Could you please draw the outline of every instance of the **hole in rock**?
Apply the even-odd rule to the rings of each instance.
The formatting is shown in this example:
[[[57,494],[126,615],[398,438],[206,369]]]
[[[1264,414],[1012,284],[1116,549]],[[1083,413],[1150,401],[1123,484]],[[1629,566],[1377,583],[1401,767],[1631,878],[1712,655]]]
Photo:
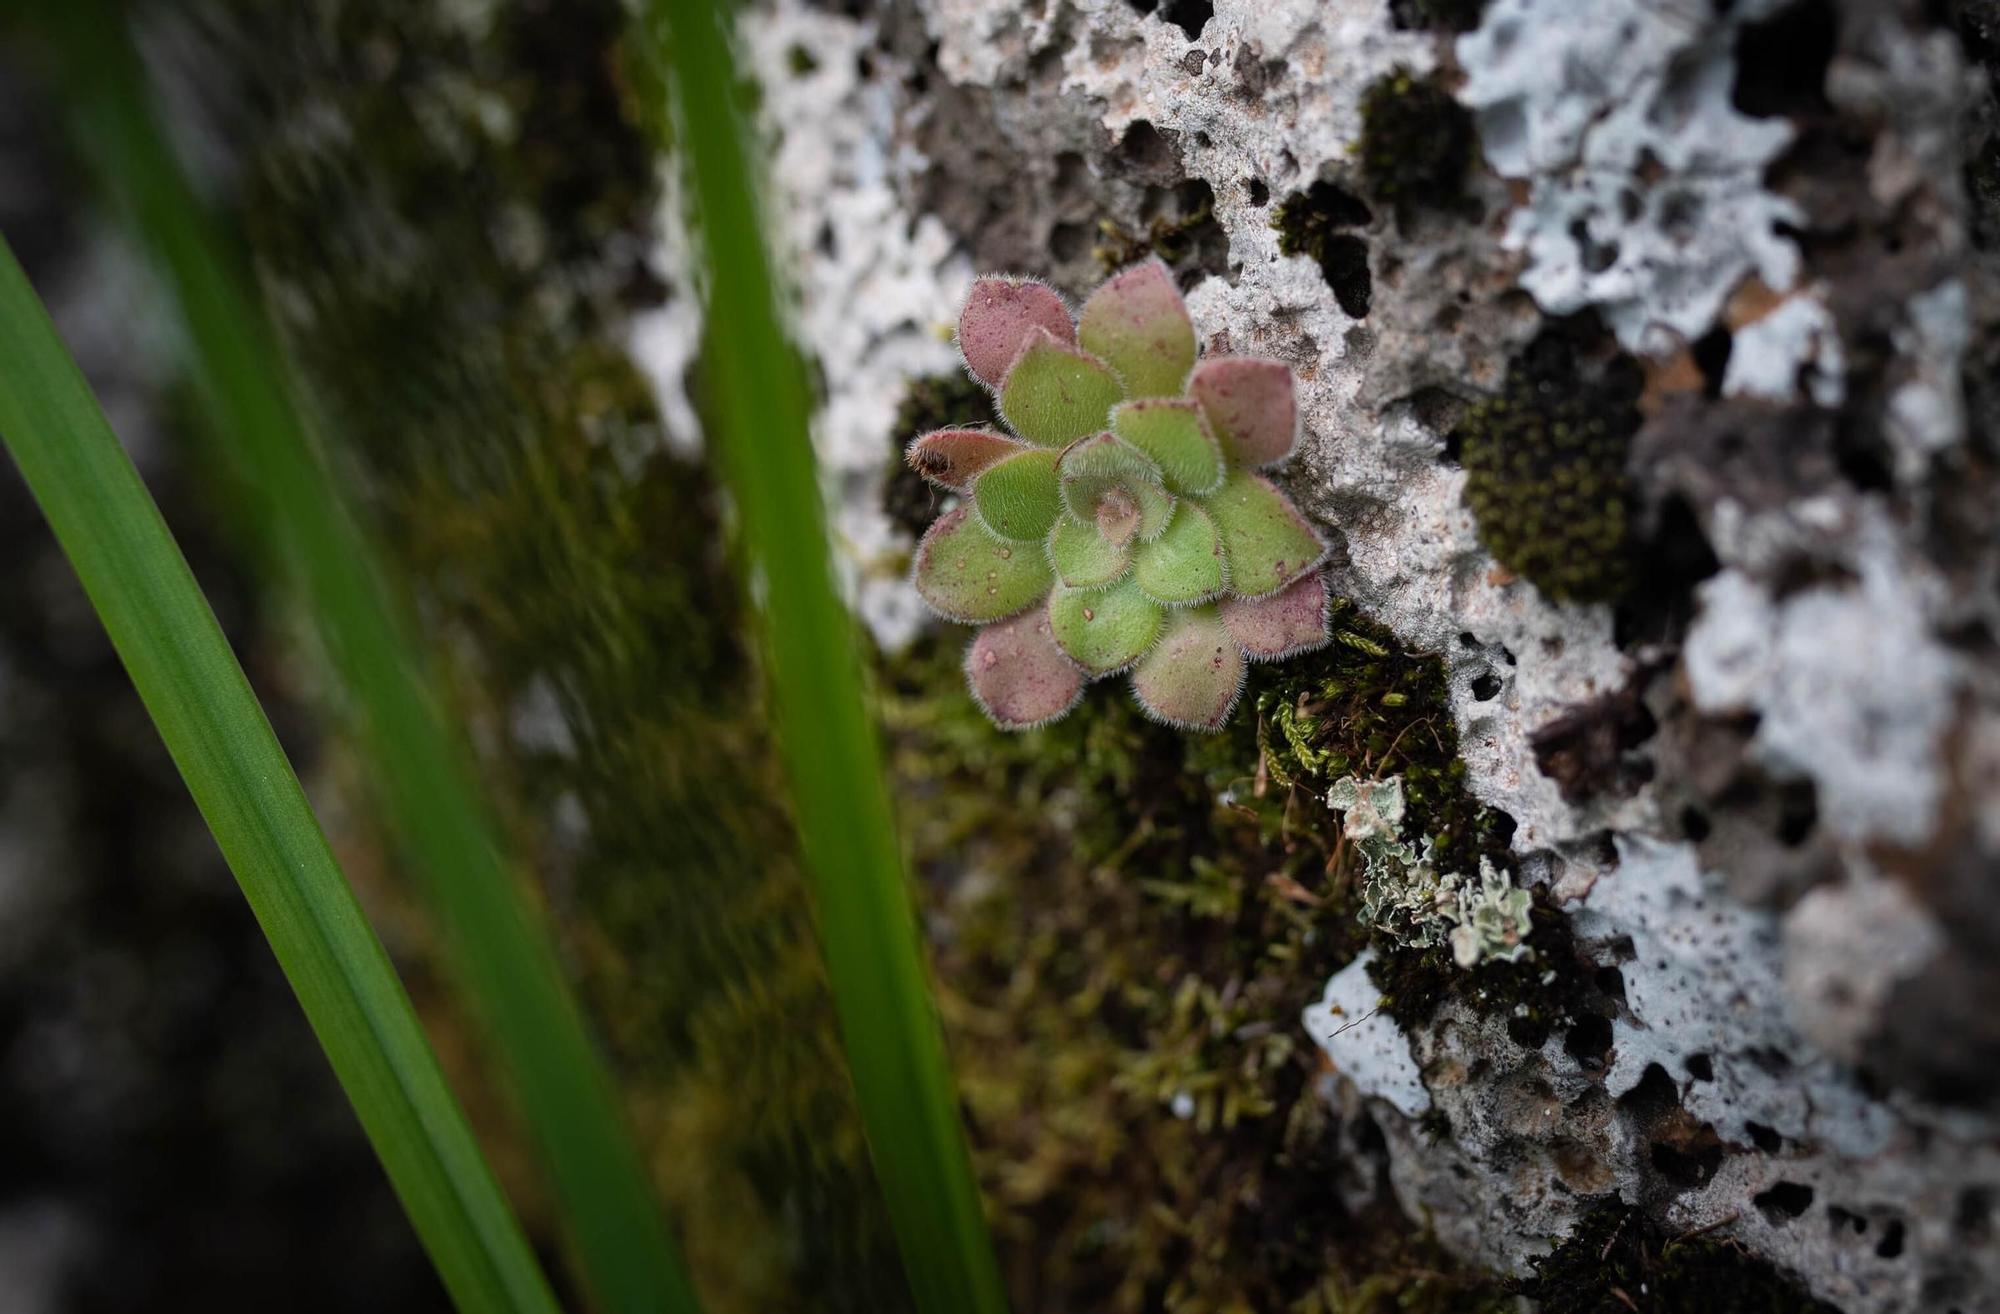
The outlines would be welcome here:
[[[1800,0],[1760,22],[1746,23],[1738,30],[1735,49],[1737,75],[1730,99],[1738,111],[1756,117],[1795,117],[1827,113],[1831,107],[1825,95],[1825,76],[1838,42],[1838,18],[1832,0]]]
[[[1753,1196],[1752,1203],[1773,1225],[1782,1225],[1801,1216],[1812,1204],[1815,1193],[1812,1187],[1799,1183],[1780,1181],[1768,1189]]]

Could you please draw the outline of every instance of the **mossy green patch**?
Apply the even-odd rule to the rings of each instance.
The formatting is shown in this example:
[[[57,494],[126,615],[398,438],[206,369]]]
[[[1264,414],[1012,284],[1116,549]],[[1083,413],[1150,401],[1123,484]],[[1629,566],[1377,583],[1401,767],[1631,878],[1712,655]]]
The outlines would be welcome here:
[[[1319,265],[1322,275],[1343,311],[1355,319],[1365,318],[1372,300],[1372,278],[1365,239],[1354,231],[1373,223],[1373,213],[1364,201],[1332,182],[1320,181],[1282,201],[1273,214],[1272,226],[1278,233],[1281,254],[1310,256]]]
[[[1453,97],[1436,75],[1420,76],[1400,65],[1370,84],[1359,103],[1364,127],[1355,148],[1364,184],[1372,197],[1403,212],[1421,206],[1444,210],[1455,209],[1464,197],[1466,176],[1471,166],[1476,137],[1470,112]]]
[[[1151,256],[1157,256],[1179,275],[1191,275],[1193,271],[1216,272],[1227,264],[1227,237],[1215,216],[1213,191],[1205,181],[1195,178],[1158,201],[1161,211],[1144,220],[1144,227],[1135,233],[1109,217],[1098,222],[1098,240],[1091,253],[1107,276]]]
[[[1403,778],[1406,838],[1412,844],[1431,842],[1440,872],[1473,873],[1483,857],[1509,868],[1513,819],[1469,794],[1441,656],[1408,650],[1389,629],[1359,614],[1350,600],[1337,599],[1331,609],[1332,642],[1323,650],[1261,671],[1250,695],[1265,772],[1293,791],[1292,808],[1320,834],[1339,834],[1339,824],[1325,807],[1326,791],[1343,776]],[[1592,979],[1593,965],[1576,950],[1566,918],[1538,891],[1528,941],[1535,953],[1519,962],[1488,961],[1469,971],[1456,965],[1448,948],[1416,949],[1379,936],[1370,978],[1383,993],[1382,1010],[1407,1029],[1424,1024],[1446,998],[1464,999],[1481,1012],[1504,1015],[1512,1038],[1530,1049],[1584,1017],[1603,1015],[1605,1004]],[[1342,844],[1340,876],[1351,883],[1353,857]]]
[[[247,107],[227,120],[246,161],[244,223],[335,466],[356,487],[407,592],[522,871],[533,873],[590,1017],[605,1042],[707,1310],[900,1310],[909,1299],[859,1131],[812,928],[716,493],[703,464],[670,454],[648,387],[625,353],[624,307],[660,297],[643,262],[657,205],[655,159],[613,70],[628,16],[614,0],[503,8],[474,36],[443,8],[374,0],[264,8],[212,0],[236,50],[271,56],[240,73]]]
[[[1270,763],[1273,728],[1243,714],[1219,735],[1191,738],[1145,719],[1115,681],[1094,686],[1077,715],[1023,735],[995,731],[959,690],[957,637],[944,636],[883,664],[880,693],[894,776],[936,950],[939,997],[1016,1308],[1127,1311],[1486,1311],[1512,1308],[1499,1285],[1453,1264],[1387,1205],[1355,1215],[1337,1198],[1333,1115],[1313,1085],[1322,1061],[1299,1027],[1299,1011],[1361,946],[1342,885],[1330,818],[1306,781],[1282,782]],[[1252,677],[1272,699],[1294,699],[1304,685],[1279,686],[1279,670],[1260,666]],[[1365,743],[1333,745],[1331,733],[1311,736],[1317,753],[1367,754]],[[1384,743],[1376,756],[1403,762],[1404,749]]]
[[[1429,838],[1441,870],[1475,871],[1482,854],[1501,862],[1506,856],[1514,822],[1503,813],[1478,803],[1467,791],[1443,661],[1437,654],[1410,651],[1388,628],[1360,614],[1351,601],[1337,598],[1330,608],[1331,644],[1318,652],[1289,661],[1268,672],[1251,694],[1264,765],[1274,781],[1321,799],[1335,781],[1348,774],[1372,780],[1400,774],[1404,783],[1406,837],[1413,843]]]
[[[1613,602],[1629,592],[1633,576],[1632,492],[1625,468],[1630,440],[1642,420],[1636,404],[1642,379],[1630,357],[1592,358],[1587,336],[1566,325],[1546,331],[1511,365],[1502,395],[1471,408],[1452,435],[1468,477],[1464,499],[1476,517],[1480,539],[1501,563],[1527,579],[1552,600],[1567,602]]]
[[[1534,1299],[1541,1314],[1625,1314],[1640,1308],[1651,1314],[1837,1314],[1835,1307],[1815,1299],[1768,1264],[1727,1240],[1704,1235],[1672,1236],[1637,1213],[1614,1201],[1592,1210],[1550,1254],[1534,1261],[1535,1275],[1520,1284],[1522,1293]]]

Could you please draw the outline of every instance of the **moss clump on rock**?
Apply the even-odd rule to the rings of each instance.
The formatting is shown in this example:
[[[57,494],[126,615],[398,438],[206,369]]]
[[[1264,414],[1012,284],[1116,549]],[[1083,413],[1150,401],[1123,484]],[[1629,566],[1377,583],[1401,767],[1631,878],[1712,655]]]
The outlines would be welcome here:
[[[1436,660],[1412,656],[1342,602],[1334,623],[1351,641],[1252,674],[1249,707],[1218,735],[1190,739],[1146,719],[1117,688],[1093,686],[1085,713],[1021,735],[997,731],[959,692],[959,642],[934,640],[883,664],[882,691],[892,762],[933,941],[941,1007],[971,1122],[976,1161],[1019,1309],[1481,1312],[1513,1308],[1501,1283],[1454,1266],[1386,1199],[1357,1213],[1333,1187],[1342,1168],[1335,1116],[1314,1086],[1323,1061],[1299,1028],[1299,1012],[1362,946],[1323,794],[1328,763],[1431,764],[1426,817],[1453,835],[1468,814],[1460,799],[1444,800],[1453,738]],[[1283,705],[1298,748],[1273,721]]]
[[[1389,631],[1341,600],[1334,603],[1332,645],[1268,675],[1254,695],[1261,770],[1291,791],[1290,812],[1318,834],[1337,835],[1341,828],[1325,807],[1326,790],[1343,776],[1403,778],[1405,836],[1413,843],[1430,842],[1440,871],[1477,872],[1482,858],[1509,867],[1513,819],[1469,794],[1442,659],[1436,654],[1411,652]],[[1518,962],[1489,961],[1470,971],[1458,966],[1446,948],[1417,948],[1377,936],[1371,978],[1383,994],[1382,1009],[1406,1029],[1424,1024],[1447,998],[1467,999],[1481,1012],[1504,1014],[1514,1039],[1530,1048],[1602,1006],[1588,980],[1591,965],[1577,957],[1565,917],[1539,894],[1531,913],[1533,955]],[[1352,892],[1352,875],[1343,869],[1343,899]],[[1342,858],[1351,867],[1351,846]]]
[[[1280,251],[1287,255],[1307,255],[1315,260],[1342,310],[1356,320],[1367,316],[1373,292],[1366,240],[1353,231],[1373,223],[1373,214],[1364,201],[1336,184],[1322,180],[1280,202],[1271,222],[1278,234]]]
[[[1326,649],[1269,673],[1253,693],[1262,768],[1279,784],[1306,792],[1322,807],[1328,787],[1345,775],[1370,779],[1402,776],[1406,834],[1413,843],[1429,838],[1442,869],[1476,871],[1481,856],[1504,860],[1513,828],[1512,818],[1479,803],[1467,792],[1443,662],[1436,654],[1412,652],[1387,628],[1362,615],[1350,600],[1338,599],[1332,605],[1333,642]],[[1326,834],[1340,831],[1328,816]]]
[[[1265,673],[1253,691],[1260,772],[1288,790],[1287,814],[1292,823],[1319,835],[1338,835],[1341,827],[1324,804],[1328,787],[1344,776],[1380,779],[1396,774],[1403,779],[1405,837],[1413,844],[1430,841],[1440,871],[1476,872],[1482,859],[1509,868],[1514,819],[1469,794],[1441,656],[1408,650],[1389,629],[1363,616],[1344,598],[1333,603],[1333,643],[1318,653]],[[1447,998],[1466,1001],[1480,1013],[1504,1015],[1510,1037],[1528,1049],[1539,1048],[1549,1035],[1610,1014],[1608,1003],[1594,982],[1595,966],[1577,950],[1566,917],[1537,889],[1527,941],[1535,952],[1518,962],[1488,961],[1469,971],[1457,965],[1448,947],[1417,948],[1377,935],[1370,978],[1383,994],[1381,1009],[1406,1030],[1424,1025]],[[1353,846],[1344,846],[1338,884],[1343,907],[1351,906]],[[1360,932],[1349,930],[1358,950]]]
[[[1539,1049],[1552,1033],[1571,1030],[1589,1018],[1609,1018],[1613,1009],[1592,981],[1593,964],[1578,951],[1566,917],[1538,888],[1530,912],[1531,929],[1524,939],[1534,952],[1520,961],[1489,960],[1468,971],[1457,964],[1448,948],[1386,946],[1369,966],[1370,981],[1382,992],[1381,1009],[1407,1031],[1425,1025],[1447,999],[1464,1000],[1480,1013],[1504,1017],[1509,1038],[1526,1049]]]
[[[1622,354],[1594,363],[1576,333],[1560,327],[1543,335],[1511,366],[1502,395],[1477,405],[1464,416],[1452,437],[1468,476],[1464,500],[1476,516],[1480,540],[1500,563],[1530,581],[1553,601],[1582,603],[1616,601],[1629,590],[1633,576],[1632,493],[1625,466],[1631,437],[1642,421],[1636,404],[1641,382],[1637,366]]]
[[[1436,76],[1422,77],[1401,66],[1375,80],[1364,93],[1360,105],[1364,128],[1355,149],[1365,186],[1371,195],[1401,212],[1420,206],[1454,209],[1464,197],[1465,179],[1472,162],[1475,133],[1471,113],[1453,97]]]
[[[1702,1235],[1674,1238],[1636,1212],[1615,1201],[1594,1208],[1550,1254],[1533,1261],[1535,1274],[1521,1283],[1521,1293],[1535,1300],[1542,1314],[1624,1314],[1638,1308],[1653,1314],[1838,1314],[1834,1307],[1815,1299],[1767,1264],[1726,1239]]]
[[[1214,213],[1214,194],[1207,181],[1192,178],[1153,204],[1161,205],[1161,212],[1146,218],[1142,210],[1143,229],[1134,233],[1109,217],[1098,222],[1099,241],[1092,247],[1092,255],[1106,276],[1151,256],[1159,256],[1174,272],[1184,288],[1204,274],[1218,273],[1227,266],[1228,240]]]

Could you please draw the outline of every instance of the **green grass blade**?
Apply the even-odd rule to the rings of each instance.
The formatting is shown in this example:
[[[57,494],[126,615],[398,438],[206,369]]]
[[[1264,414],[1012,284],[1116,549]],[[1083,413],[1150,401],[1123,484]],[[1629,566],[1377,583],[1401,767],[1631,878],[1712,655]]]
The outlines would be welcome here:
[[[773,694],[806,857],[812,870],[823,948],[876,1170],[919,1307],[931,1314],[984,1314],[1005,1304],[959,1121],[940,1028],[930,996],[873,725],[865,706],[856,633],[831,579],[822,503],[807,431],[806,375],[778,320],[743,127],[742,104],[722,23],[735,8],[710,0],[651,0],[649,18],[664,41],[668,80],[674,91],[676,144],[684,153],[709,277],[709,332],[702,359],[712,405],[710,439],[738,502],[748,565],[763,596],[763,620]]]
[[[557,1305],[444,1080],[402,986],[338,868],[310,807],[242,671],[156,507],[61,342],[10,248],[0,240],[0,433],[75,569],[263,930],[446,1287],[461,1310],[554,1314]]]
[[[188,330],[196,378],[219,439],[240,466],[275,555],[298,572],[323,636],[360,715],[364,740],[387,807],[438,917],[470,996],[503,1058],[560,1205],[568,1239],[595,1306],[609,1314],[691,1313],[699,1308],[601,1061],[563,984],[552,946],[502,857],[492,819],[471,784],[461,747],[434,708],[379,570],[309,447],[273,329],[250,294],[248,280],[211,227],[158,129],[140,64],[121,25],[88,0],[43,6],[85,150],[164,273]]]

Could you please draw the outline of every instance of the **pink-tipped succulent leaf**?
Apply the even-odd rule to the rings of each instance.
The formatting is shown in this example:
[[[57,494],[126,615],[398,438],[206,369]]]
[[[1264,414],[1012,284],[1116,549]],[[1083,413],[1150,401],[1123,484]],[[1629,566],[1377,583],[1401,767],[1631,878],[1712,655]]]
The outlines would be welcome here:
[[[1059,466],[1064,500],[1072,516],[1096,524],[1105,537],[1115,542],[1129,542],[1132,536],[1149,541],[1165,529],[1175,502],[1162,484],[1160,468],[1150,457],[1107,431],[1074,443],[1063,454]]]
[[[912,442],[906,452],[906,461],[914,471],[933,484],[955,491],[967,491],[977,476],[989,466],[1028,449],[1027,445],[1009,436],[986,430],[968,429],[945,429],[926,433]]]
[[[1026,448],[989,467],[975,479],[972,490],[974,506],[983,525],[1001,538],[1037,545],[1044,540],[1063,506],[1057,471],[1058,452],[1044,448]]]
[[[965,664],[968,684],[976,700],[996,724],[1007,729],[1026,729],[1061,717],[1077,704],[1085,682],[1082,674],[1054,643],[1045,611],[1037,606],[982,629],[968,647]]]
[[[1057,577],[1062,583],[1074,588],[1102,587],[1122,578],[1130,567],[1132,556],[1131,536],[1119,541],[1104,536],[1098,524],[1066,514],[1059,517],[1051,532],[1047,545],[1049,560]]]
[[[1105,589],[1075,590],[1058,582],[1049,597],[1048,616],[1055,643],[1092,679],[1127,668],[1149,650],[1158,638],[1164,617],[1162,609],[1145,596],[1130,579]]]
[[[967,366],[976,377],[996,389],[1037,328],[1047,332],[1062,343],[1073,344],[1077,337],[1068,309],[1054,290],[1032,280],[983,278],[975,281],[959,318],[958,342]]]
[[[1220,490],[1203,502],[1220,534],[1229,565],[1231,592],[1242,597],[1259,597],[1276,591],[1318,567],[1327,549],[1315,531],[1284,494],[1262,476],[1241,470],[1232,472]]]
[[[972,694],[1000,727],[1018,730],[1053,720],[1075,706],[1087,681],[1128,670],[1135,699],[1150,716],[1184,729],[1210,732],[1225,724],[1243,690],[1248,662],[1277,660],[1327,643],[1329,589],[1320,569],[1328,549],[1313,525],[1275,484],[1255,471],[1291,454],[1299,423],[1292,371],[1280,361],[1226,357],[1199,362],[1196,335],[1169,270],[1156,258],[1123,271],[1098,288],[1073,322],[1058,294],[1032,280],[978,280],[959,319],[959,343],[969,370],[993,388],[1009,433],[950,428],[924,434],[907,449],[910,466],[934,484],[965,494],[919,541],[911,578],[930,608],[953,620],[985,625],[967,650],[965,667]]]
[[[1171,612],[1161,639],[1135,668],[1132,687],[1142,708],[1159,720],[1189,730],[1214,731],[1225,723],[1242,689],[1246,668],[1244,658],[1227,632],[1214,607],[1198,607]]]
[[[1044,595],[1053,581],[1050,565],[1039,545],[1008,542],[990,532],[965,505],[941,515],[920,540],[911,577],[920,595],[934,610],[950,619],[975,623],[997,620],[1028,607]]]
[[[1033,443],[1059,448],[1106,427],[1111,409],[1124,395],[1116,375],[1101,361],[1037,327],[1030,330],[1025,346],[1009,367],[999,387],[999,409],[1013,432]]]
[[[1150,599],[1168,606],[1183,606],[1206,601],[1222,593],[1228,582],[1228,569],[1219,535],[1211,517],[1196,502],[1184,500],[1178,504],[1167,528],[1155,541],[1139,545],[1134,558],[1134,583]]]
[[[1113,433],[1154,460],[1168,488],[1178,495],[1204,496],[1219,488],[1226,472],[1222,448],[1208,428],[1196,404],[1185,400],[1152,398],[1126,402],[1113,410],[1111,428]]]
[[[1317,571],[1278,591],[1258,598],[1227,597],[1220,602],[1218,610],[1226,630],[1247,658],[1256,661],[1274,661],[1322,647],[1328,642],[1328,595],[1324,574]]]
[[[1181,297],[1166,266],[1155,257],[1113,276],[1090,296],[1079,314],[1077,340],[1084,348],[1107,363],[1124,383],[1126,395],[1137,397],[1179,397],[1196,359],[1197,347],[1193,326]]]
[[[1221,357],[1202,362],[1194,371],[1187,391],[1201,409],[1232,464],[1256,468],[1267,466],[1290,455],[1297,434],[1298,418],[1292,370],[1282,362],[1248,357]]]

